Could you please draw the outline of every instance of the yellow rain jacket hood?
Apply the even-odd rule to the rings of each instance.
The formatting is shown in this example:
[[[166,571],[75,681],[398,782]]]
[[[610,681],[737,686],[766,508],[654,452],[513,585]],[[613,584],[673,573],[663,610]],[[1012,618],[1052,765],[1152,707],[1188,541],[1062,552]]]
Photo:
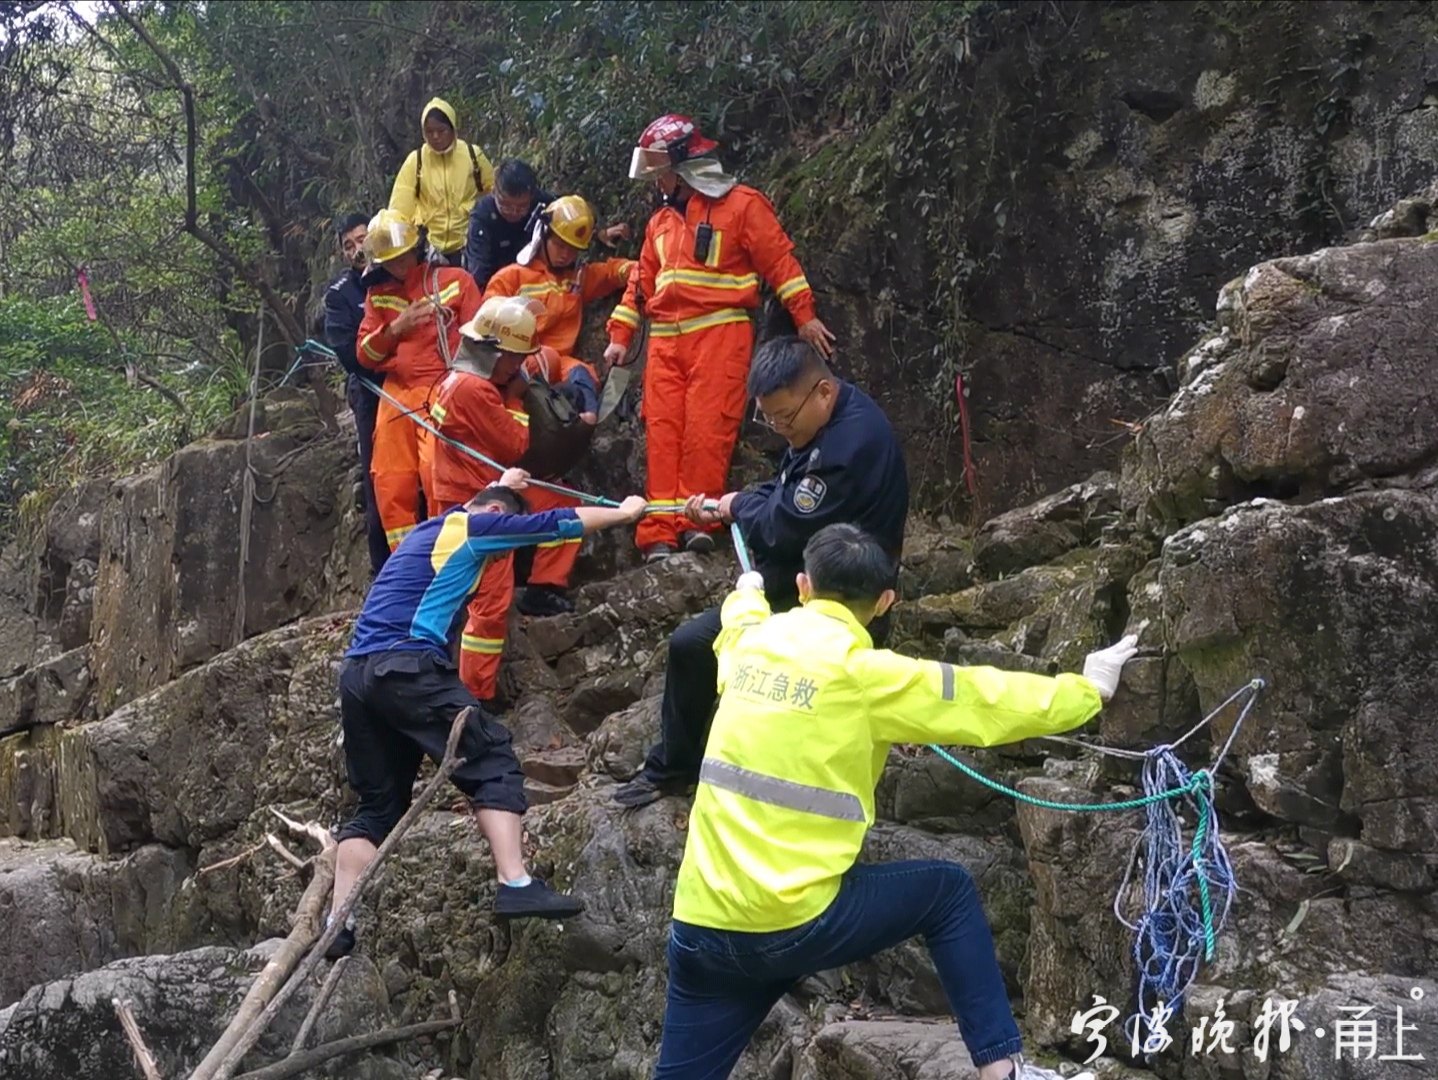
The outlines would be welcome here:
[[[395,180],[388,205],[428,231],[430,244],[447,255],[457,254],[465,245],[470,212],[476,201],[493,188],[494,170],[490,161],[478,147],[459,138],[455,109],[443,98],[435,97],[425,104],[421,114],[421,139],[424,119],[433,109],[441,112],[455,129],[456,137],[449,149],[442,153],[436,152],[426,142],[408,155]]]

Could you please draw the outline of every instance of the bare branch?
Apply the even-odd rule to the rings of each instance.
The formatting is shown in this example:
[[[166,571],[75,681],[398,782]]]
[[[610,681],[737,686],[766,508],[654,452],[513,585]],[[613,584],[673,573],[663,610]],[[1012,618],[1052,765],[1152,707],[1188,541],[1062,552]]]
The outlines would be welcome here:
[[[278,993],[291,984],[296,968],[318,935],[334,880],[336,845],[328,833],[316,826],[324,838],[322,854],[313,862],[314,874],[297,907],[291,931],[254,981],[234,1017],[204,1059],[191,1075],[191,1080],[216,1075],[233,1048],[241,1044]]]
[[[115,997],[112,1002],[122,1027],[134,1053],[137,1065],[145,1080],[163,1080],[153,1054],[148,1047],[128,1002]]]
[[[306,1052],[290,1055],[275,1064],[239,1075],[235,1080],[282,1080],[299,1075],[333,1058],[406,1040],[444,1032],[458,1026],[458,1021],[452,1018],[383,1030],[333,1041]]]
[[[245,860],[261,849],[265,844],[257,843],[236,855],[206,866],[198,870],[197,875],[203,875],[233,866]]]
[[[273,997],[260,1015],[241,1036],[235,1039],[217,1068],[211,1064],[219,1049],[218,1043],[189,1080],[231,1080],[243,1059],[263,1035],[283,1007],[308,978],[330,945],[343,929],[350,914],[388,857],[463,761],[458,755],[458,744],[473,710],[468,708],[460,711],[451,727],[444,754],[434,775],[380,846],[374,857],[357,878],[352,889],[306,958]],[[445,1027],[454,1026],[451,1020],[442,1022]],[[236,1025],[232,1022],[228,1035]]]
[[[303,1022],[291,1045],[290,1054],[294,1055],[303,1051],[310,1035],[333,994],[343,973],[349,966],[350,956],[340,958],[332,968]]]
[[[265,842],[290,865],[301,871],[307,866],[307,862],[296,855],[275,836],[271,833],[266,833]]]

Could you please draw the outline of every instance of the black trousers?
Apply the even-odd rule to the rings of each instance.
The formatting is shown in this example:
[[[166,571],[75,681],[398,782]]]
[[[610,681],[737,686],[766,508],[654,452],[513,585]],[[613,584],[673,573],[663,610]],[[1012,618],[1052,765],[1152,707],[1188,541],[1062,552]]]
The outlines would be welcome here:
[[[379,399],[373,392],[361,385],[353,375],[347,379],[347,399],[355,418],[359,459],[362,471],[366,536],[373,574],[377,575],[389,555],[389,547],[379,515],[370,471],[372,459],[373,442]],[[383,376],[373,375],[370,380],[378,382]]]
[[[717,683],[718,663],[713,647],[721,631],[720,608],[705,611],[679,627],[671,637],[661,709],[661,741],[650,749],[642,773],[654,782],[665,784],[696,783],[709,730],[718,701]],[[876,647],[882,647],[889,634],[890,618],[887,613],[869,626]]]
[[[338,840],[363,837],[379,845],[411,804],[412,791],[423,756],[441,761],[455,716],[465,707],[475,707],[459,741],[458,754],[465,759],[452,776],[452,782],[475,806],[523,814],[527,808],[523,775],[507,728],[482,710],[450,661],[429,650],[395,650],[345,660],[340,677],[342,727],[349,784],[360,798],[355,816],[338,830]]]

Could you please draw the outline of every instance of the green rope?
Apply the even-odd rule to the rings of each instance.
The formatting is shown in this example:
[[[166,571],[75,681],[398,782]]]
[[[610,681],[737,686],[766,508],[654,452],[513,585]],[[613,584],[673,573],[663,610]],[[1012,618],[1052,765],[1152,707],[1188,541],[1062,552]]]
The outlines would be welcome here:
[[[928,748],[944,760],[971,778],[995,791],[1017,800],[1046,809],[1071,812],[1099,812],[1132,810],[1158,802],[1184,796],[1198,790],[1207,774],[1202,771],[1196,772],[1189,785],[1129,800],[1101,803],[1068,803],[1051,801],[1034,797],[990,779],[970,767],[937,745],[928,744]]]

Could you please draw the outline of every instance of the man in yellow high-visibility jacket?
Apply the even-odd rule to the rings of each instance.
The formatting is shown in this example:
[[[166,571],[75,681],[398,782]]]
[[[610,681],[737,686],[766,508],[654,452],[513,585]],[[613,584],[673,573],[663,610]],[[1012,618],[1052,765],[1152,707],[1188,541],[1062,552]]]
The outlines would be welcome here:
[[[778,998],[801,978],[865,958],[922,934],[981,1080],[1059,1080],[1057,1074],[1026,1063],[977,889],[962,865],[930,860],[855,866],[866,832],[875,820],[874,794],[892,743],[939,742],[988,746],[1069,730],[1091,719],[1115,690],[1123,663],[1136,652],[1134,637],[1088,657],[1083,675],[1042,676],[918,660],[874,648],[865,625],[893,604],[894,565],[879,544],[856,526],[836,523],[817,532],[807,545],[798,584],[802,606],[771,617],[760,574],[746,573],[724,604],[718,642],[720,705],[709,736],[677,885],[670,943],[668,1000],[656,1080],[724,1080]]]

